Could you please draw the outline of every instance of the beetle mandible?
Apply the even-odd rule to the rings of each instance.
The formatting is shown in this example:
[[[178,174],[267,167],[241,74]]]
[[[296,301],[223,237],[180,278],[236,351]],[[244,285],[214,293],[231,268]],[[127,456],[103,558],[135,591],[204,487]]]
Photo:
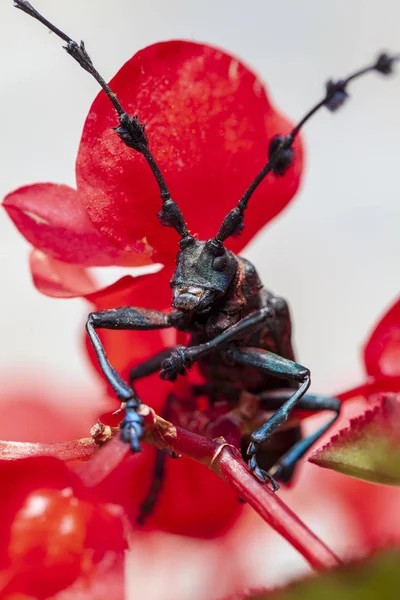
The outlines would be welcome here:
[[[279,489],[278,481],[289,482],[299,460],[336,420],[340,412],[339,399],[308,394],[310,383],[310,370],[296,362],[291,342],[291,323],[287,302],[264,288],[253,265],[223,246],[229,236],[237,235],[243,227],[245,210],[254,191],[267,175],[284,176],[294,159],[293,143],[305,123],[323,107],[333,112],[346,101],[349,82],[373,70],[389,76],[398,57],[383,53],[371,64],[343,79],[327,82],[324,96],[285,137],[275,136],[270,143],[268,162],[255,178],[237,204],[226,216],[214,237],[202,242],[190,233],[178,205],[174,201],[150,148],[143,124],[137,115],[128,116],[113,92],[95,68],[82,42],[77,43],[42,16],[25,0],[14,0],[15,6],[45,25],[66,43],[65,49],[80,65],[96,79],[111,101],[118,116],[119,124],[115,131],[128,147],[144,156],[158,184],[162,205],[158,216],[163,225],[174,228],[180,237],[175,271],[170,283],[173,296],[172,309],[166,313],[154,310],[132,307],[123,307],[91,313],[87,321],[87,330],[105,377],[125,407],[125,417],[121,424],[122,438],[136,452],[140,450],[143,421],[137,410],[141,402],[133,388],[133,381],[159,371],[161,379],[172,380],[185,374],[196,361],[205,383],[192,391],[206,396],[211,406],[222,399],[234,410],[246,396],[257,406],[255,430],[249,431],[249,424],[242,430],[242,454],[248,457],[249,467],[258,479],[271,485],[273,490]],[[114,329],[152,330],[171,327],[190,334],[190,344],[167,349],[132,370],[130,376],[130,385],[124,381],[109,362],[97,333],[97,329]],[[334,414],[327,422],[308,437],[302,439],[299,424],[291,419],[294,409],[309,411],[330,411]],[[155,499],[154,489],[142,508],[141,519],[150,512]],[[161,480],[164,454],[159,454],[156,477]],[[264,424],[258,421],[268,415]]]

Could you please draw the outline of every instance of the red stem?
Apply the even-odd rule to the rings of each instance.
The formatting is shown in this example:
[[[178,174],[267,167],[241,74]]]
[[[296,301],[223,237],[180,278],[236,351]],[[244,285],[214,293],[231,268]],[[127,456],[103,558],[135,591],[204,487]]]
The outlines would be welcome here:
[[[50,456],[58,458],[65,461],[78,460],[86,460],[91,457],[98,447],[92,438],[82,438],[84,439],[55,443],[35,443],[8,441],[0,441],[0,460],[13,460],[38,456]]]
[[[236,450],[228,446],[224,446],[219,455],[219,467],[220,473],[241,498],[245,499],[264,520],[302,554],[314,569],[332,568],[339,565],[342,561],[316,536],[307,527],[279,497],[264,485],[260,484],[250,472]]]

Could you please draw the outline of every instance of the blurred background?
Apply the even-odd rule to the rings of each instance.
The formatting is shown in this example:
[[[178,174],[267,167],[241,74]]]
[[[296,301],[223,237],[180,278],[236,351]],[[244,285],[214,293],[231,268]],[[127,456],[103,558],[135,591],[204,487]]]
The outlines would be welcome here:
[[[307,153],[306,171],[297,200],[256,238],[243,254],[254,262],[266,286],[290,300],[294,320],[295,339],[299,360],[312,370],[314,391],[331,393],[357,384],[361,377],[360,347],[373,323],[393,301],[399,291],[400,225],[400,189],[398,135],[400,130],[400,68],[398,74],[387,80],[374,73],[350,86],[351,99],[338,114],[321,113],[307,126],[304,135]],[[395,0],[338,0],[329,3],[316,0],[201,0],[112,0],[37,0],[34,6],[77,40],[82,37],[104,79],[110,79],[125,61],[140,48],[160,40],[181,38],[212,43],[236,55],[261,75],[276,106],[296,121],[321,97],[326,79],[341,77],[367,63],[381,50],[400,51],[400,3]],[[59,40],[12,6],[12,0],[0,0],[0,197],[24,184],[42,181],[60,182],[74,186],[74,165],[83,122],[99,87],[61,50]],[[1,398],[12,385],[20,386],[27,378],[38,393],[52,386],[84,395],[96,393],[99,385],[82,358],[81,343],[86,306],[79,300],[51,300],[37,293],[31,283],[27,264],[28,246],[3,211],[0,215],[1,342],[0,347]],[[281,582],[278,557],[271,576],[272,583]],[[122,273],[115,268],[101,274],[110,282]],[[285,569],[291,560],[296,572],[296,555],[285,554]],[[307,521],[318,530],[316,510]]]

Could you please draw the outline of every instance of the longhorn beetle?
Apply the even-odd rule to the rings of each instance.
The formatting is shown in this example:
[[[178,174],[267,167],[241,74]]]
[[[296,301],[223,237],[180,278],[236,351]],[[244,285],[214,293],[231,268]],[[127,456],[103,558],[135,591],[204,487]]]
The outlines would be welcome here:
[[[243,393],[253,395],[265,413],[271,414],[267,421],[243,440],[242,453],[249,456],[249,467],[258,479],[269,483],[275,491],[279,486],[276,480],[287,482],[291,479],[297,462],[320,436],[327,431],[340,414],[339,399],[306,394],[310,384],[310,370],[295,362],[291,341],[291,323],[287,302],[263,288],[254,265],[223,247],[225,240],[242,230],[245,210],[254,191],[267,175],[283,176],[294,160],[293,143],[305,123],[322,107],[335,112],[348,98],[347,86],[353,80],[374,70],[386,76],[392,73],[393,65],[400,57],[381,53],[375,62],[341,80],[328,82],[324,96],[285,137],[275,135],[269,146],[268,162],[255,178],[237,204],[225,217],[215,237],[204,241],[197,240],[189,231],[179,207],[171,197],[168,187],[150,150],[145,128],[137,115],[128,116],[113,92],[95,68],[82,41],[78,44],[42,16],[26,0],[15,0],[14,5],[46,26],[66,43],[65,50],[89,73],[96,79],[110,100],[118,116],[119,124],[115,131],[128,147],[144,156],[158,184],[162,205],[158,216],[163,225],[174,228],[180,237],[175,271],[170,283],[173,293],[172,310],[166,313],[143,308],[123,307],[91,313],[87,321],[87,332],[95,350],[104,375],[125,407],[125,416],[121,424],[122,439],[130,445],[133,452],[139,452],[143,421],[137,411],[140,401],[133,389],[132,382],[160,370],[161,379],[172,380],[184,375],[196,361],[206,382],[193,392],[207,396],[211,405],[223,397],[231,407],[237,406]],[[132,370],[128,386],[109,362],[96,330],[101,328],[119,330],[149,330],[173,327],[190,335],[189,345],[165,350]],[[302,439],[298,425],[286,424],[286,430],[278,432],[295,409],[318,411],[326,410],[334,413],[328,422],[308,437]],[[156,479],[147,502],[142,507],[142,518],[151,510],[162,475],[165,454],[161,453],[157,462]],[[280,441],[275,447],[269,443],[274,433],[274,440],[281,436]]]

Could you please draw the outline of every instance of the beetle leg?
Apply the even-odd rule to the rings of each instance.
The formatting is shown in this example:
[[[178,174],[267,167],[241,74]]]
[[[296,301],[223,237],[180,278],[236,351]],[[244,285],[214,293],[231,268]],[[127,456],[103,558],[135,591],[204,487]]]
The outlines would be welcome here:
[[[222,348],[226,347],[228,343],[245,335],[248,335],[256,331],[267,321],[272,318],[273,312],[270,307],[265,307],[245,317],[209,341],[199,345],[187,347],[183,346],[176,346],[167,358],[162,362],[161,366],[160,377],[163,379],[174,381],[178,375],[185,375],[194,362],[213,352],[218,351]]]
[[[136,453],[141,451],[140,444],[140,440],[143,435],[143,418],[137,413],[137,409],[140,403],[140,399],[133,399],[126,402],[125,409],[125,416],[120,425],[121,431],[121,437],[124,442],[130,445],[132,452]]]
[[[260,468],[257,463],[256,454],[253,454],[250,458],[248,463],[251,470],[256,477],[263,483],[270,483],[271,489],[274,493],[279,489],[279,485],[273,476],[266,471]]]
[[[165,475],[165,470],[167,454],[172,458],[180,458],[180,456],[171,451],[156,449],[156,458],[151,485],[144,499],[139,508],[139,512],[136,521],[139,526],[142,526],[146,520],[151,514],[158,499],[162,488]],[[164,410],[162,412],[162,417],[169,421],[170,418],[171,406],[175,398],[172,394],[168,396]]]
[[[147,518],[152,512],[159,496],[164,478],[165,474],[165,465],[166,455],[164,451],[157,449],[156,452],[156,460],[151,485],[144,499],[139,508],[139,513],[136,519],[136,525],[143,526]]]
[[[249,465],[256,477],[265,481],[271,481],[271,476],[258,467],[256,456],[257,446],[267,441],[272,435],[276,431],[286,422],[292,411],[309,388],[311,382],[309,369],[295,362],[264,350],[256,348],[232,348],[226,351],[227,355],[236,362],[240,364],[251,365],[269,374],[286,380],[292,382],[296,382],[300,384],[297,390],[293,391],[288,399],[280,406],[269,420],[251,435],[250,439],[251,441],[248,450],[248,455],[250,456]]]
[[[280,458],[270,471],[273,476],[283,483],[289,482],[293,475],[298,462],[318,439],[331,427],[340,415],[341,405],[340,399],[310,394],[305,394],[296,405],[296,409],[313,411],[331,411],[335,413],[328,421],[314,432],[305,438],[298,441]],[[260,394],[260,399],[262,406],[268,410],[276,410],[293,394],[292,390],[285,390],[284,389]]]
[[[170,326],[169,317],[158,311],[127,307],[120,308],[91,313],[88,317],[86,329],[97,356],[101,368],[108,382],[114,390],[118,398],[125,403],[125,417],[121,424],[121,434],[123,441],[130,444],[133,452],[141,451],[139,441],[143,434],[143,421],[141,416],[136,413],[140,402],[132,387],[127,384],[112,366],[108,359],[104,348],[96,330],[101,328],[119,330],[147,330],[164,328]]]

